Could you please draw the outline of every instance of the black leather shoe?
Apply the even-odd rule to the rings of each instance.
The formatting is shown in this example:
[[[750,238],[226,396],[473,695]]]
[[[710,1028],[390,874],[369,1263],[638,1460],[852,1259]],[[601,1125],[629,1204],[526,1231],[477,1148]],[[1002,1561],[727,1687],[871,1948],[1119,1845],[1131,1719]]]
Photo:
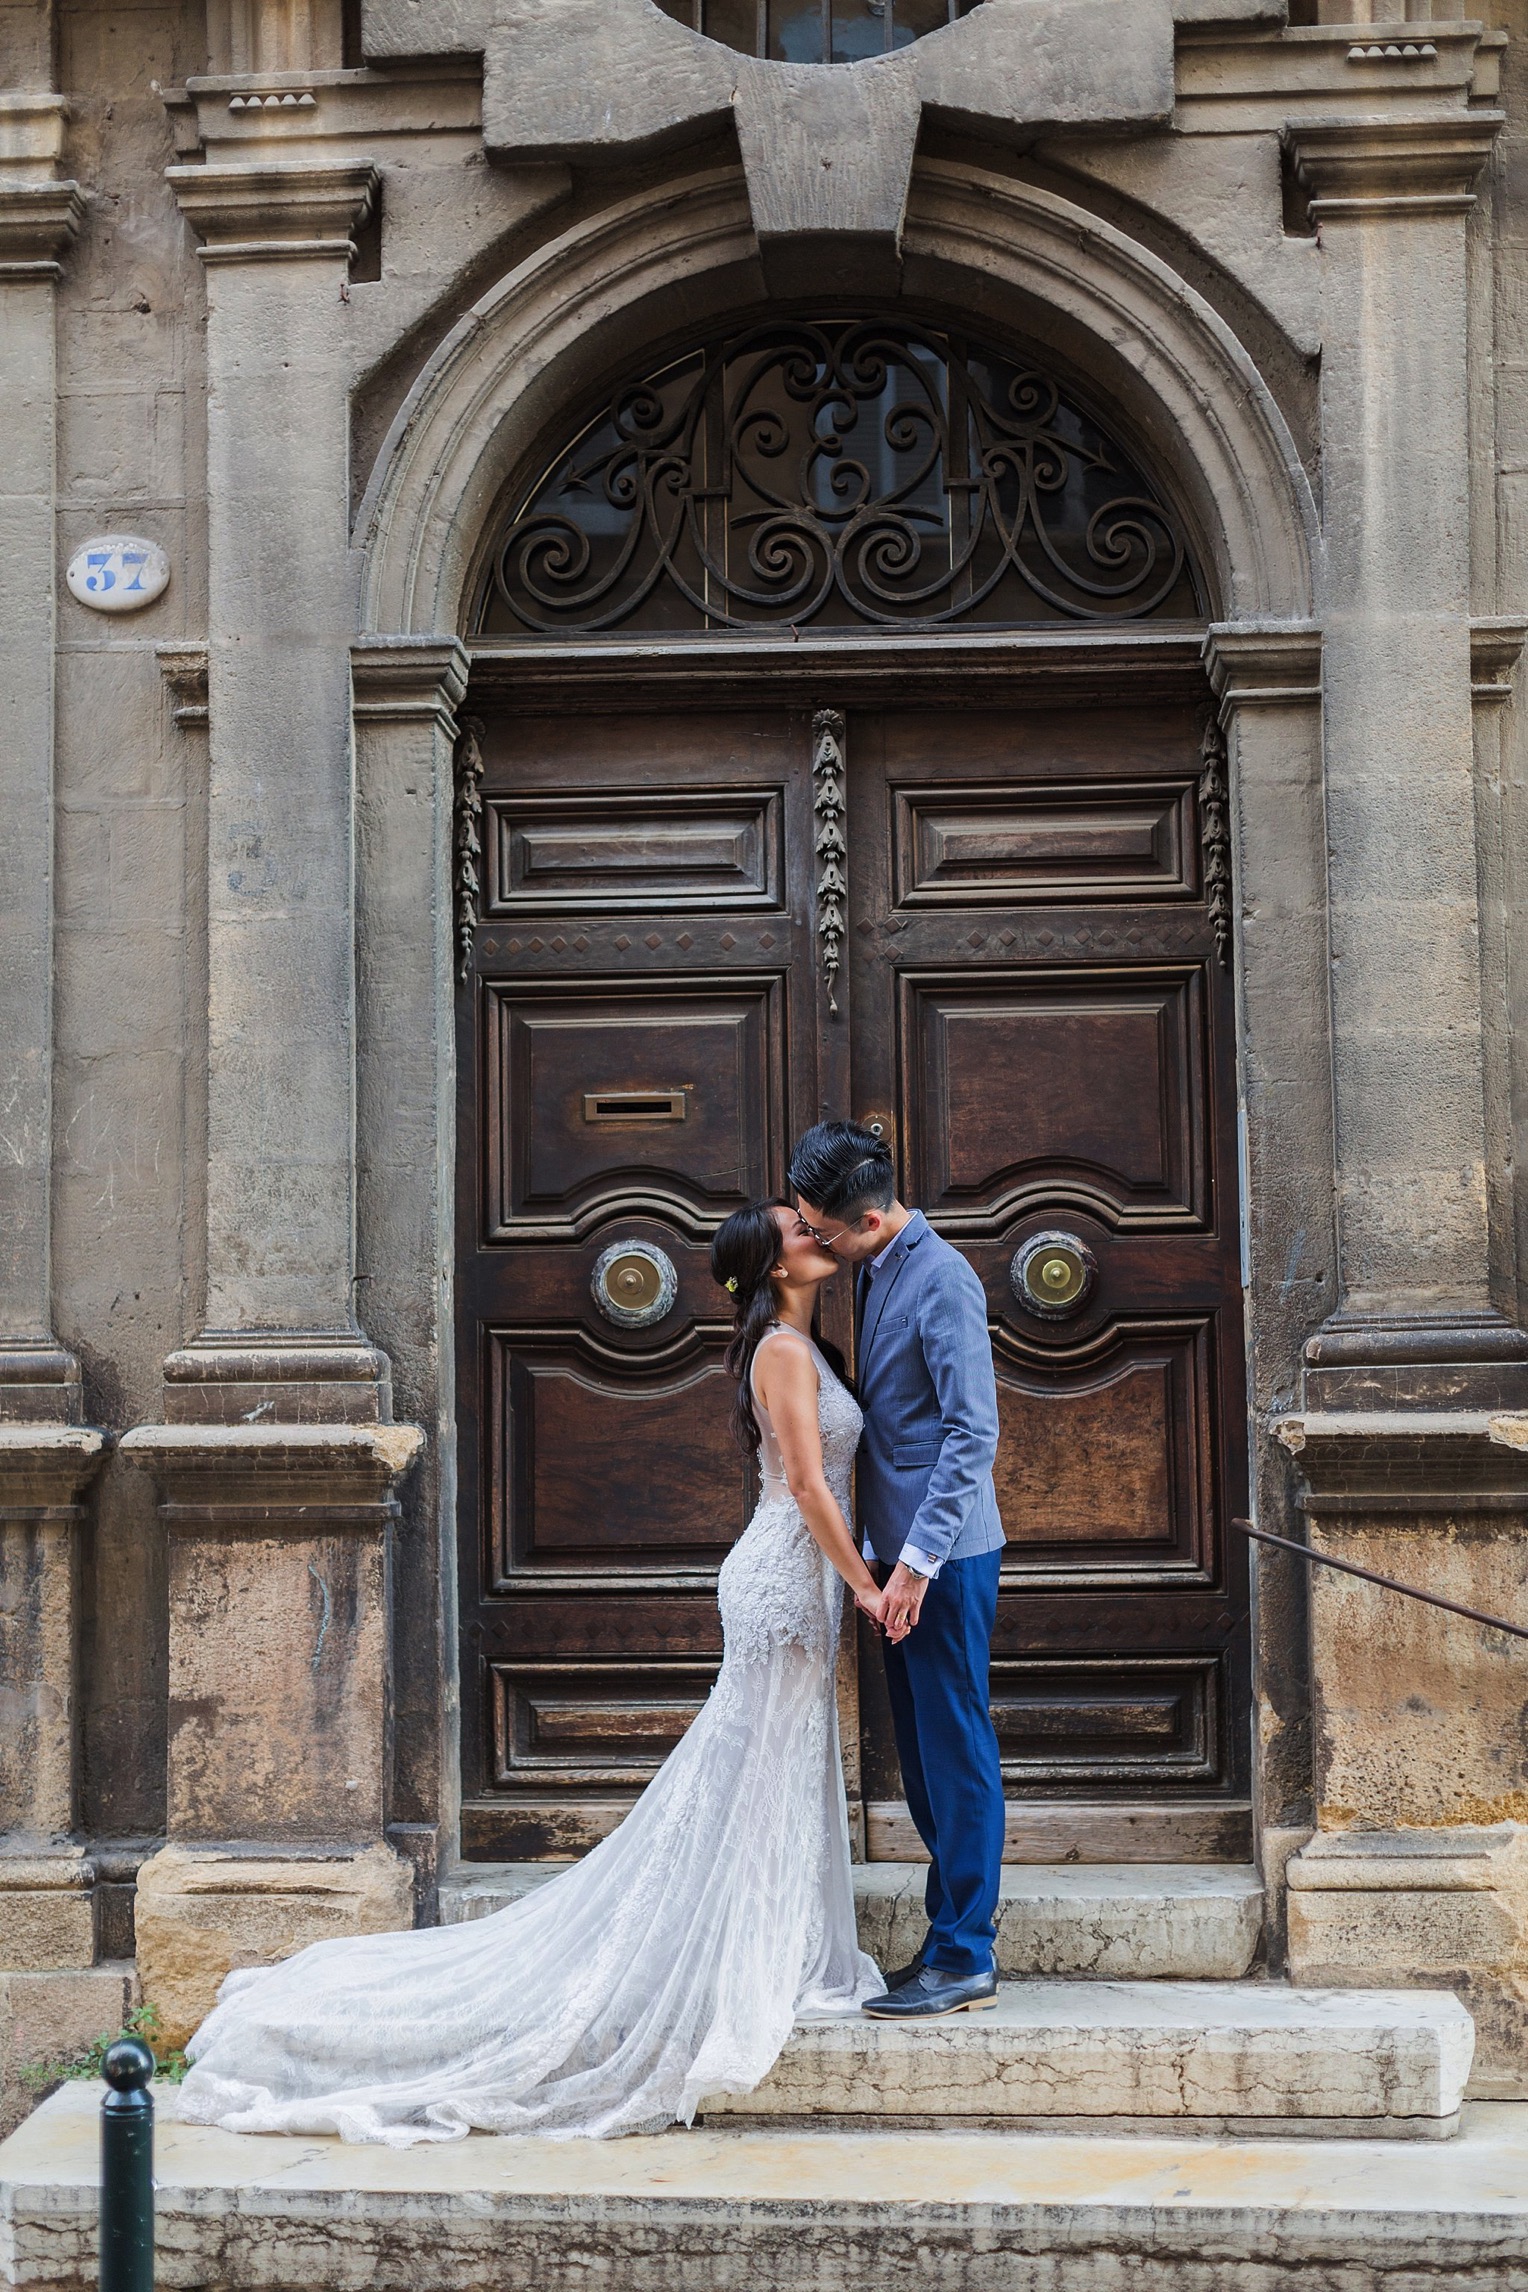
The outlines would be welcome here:
[[[979,2010],[996,2004],[997,1980],[994,1972],[965,1976],[929,1965],[918,1968],[903,1984],[864,2004],[860,2010],[871,2018],[906,2019],[936,2018],[963,2011]]]
[[[895,1970],[885,1977],[887,1994],[894,1994],[918,1975],[923,1969],[924,1961],[921,1954],[905,1965]]]

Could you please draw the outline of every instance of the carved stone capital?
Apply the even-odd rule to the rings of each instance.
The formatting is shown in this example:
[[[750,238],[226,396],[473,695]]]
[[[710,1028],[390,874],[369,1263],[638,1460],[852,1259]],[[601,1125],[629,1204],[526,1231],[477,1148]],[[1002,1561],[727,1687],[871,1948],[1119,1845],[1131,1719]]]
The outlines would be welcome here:
[[[449,738],[456,737],[455,713],[466,693],[470,662],[466,647],[456,637],[386,636],[359,640],[351,646],[353,709],[357,722],[384,723],[433,723]]]
[[[1451,116],[1314,122],[1287,129],[1285,142],[1300,180],[1310,193],[1309,215],[1317,224],[1383,213],[1396,215],[1464,212],[1474,204],[1473,187],[1506,115],[1495,111],[1473,111]]]
[[[173,717],[176,724],[184,727],[205,726],[209,720],[208,685],[208,650],[205,643],[164,643],[155,648],[161,675],[173,697]]]
[[[0,180],[0,279],[56,279],[62,275],[62,257],[76,236],[87,207],[78,183],[23,180]]]
[[[1223,721],[1242,708],[1318,705],[1322,690],[1322,632],[1313,622],[1215,625],[1207,632],[1203,649],[1205,667],[1220,706]]]
[[[348,262],[354,253],[352,234],[369,217],[376,195],[379,174],[369,159],[342,162],[280,161],[241,165],[172,165],[165,173],[183,212],[203,241],[199,251],[203,262],[233,263],[306,258]]]
[[[1471,690],[1475,700],[1489,704],[1502,704],[1512,699],[1514,671],[1528,637],[1528,621],[1516,617],[1492,616],[1473,620],[1471,624]]]

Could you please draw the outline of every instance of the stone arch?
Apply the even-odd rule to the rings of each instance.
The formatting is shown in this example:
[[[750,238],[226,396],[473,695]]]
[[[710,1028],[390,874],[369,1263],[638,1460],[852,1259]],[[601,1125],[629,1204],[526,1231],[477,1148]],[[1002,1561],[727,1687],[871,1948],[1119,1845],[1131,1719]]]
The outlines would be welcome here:
[[[1010,333],[1017,326],[1091,380],[1095,398],[1113,405],[1174,476],[1219,621],[1307,620],[1313,609],[1319,539],[1314,499],[1290,431],[1255,363],[1214,309],[1153,253],[1054,193],[955,162],[926,161],[916,171],[903,238],[902,295],[926,307],[956,308]],[[356,524],[361,563],[360,630],[365,635],[455,633],[486,517],[527,455],[568,406],[655,345],[761,307],[768,299],[743,185],[735,170],[714,170],[616,205],[545,244],[502,280],[456,325],[417,380],[387,436]]]

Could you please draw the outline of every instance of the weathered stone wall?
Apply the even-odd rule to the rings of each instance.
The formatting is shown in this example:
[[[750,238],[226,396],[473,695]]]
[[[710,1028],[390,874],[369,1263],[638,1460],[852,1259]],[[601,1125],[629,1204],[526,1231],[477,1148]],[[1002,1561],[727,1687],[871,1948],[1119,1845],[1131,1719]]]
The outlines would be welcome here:
[[[798,164],[845,121],[773,106],[783,84],[701,52],[670,77],[679,29],[631,0],[581,0],[582,76],[566,74],[567,17],[516,9],[367,5],[363,38],[387,71],[347,70],[339,0],[315,8],[4,4],[0,83],[34,108],[0,115],[1,173],[60,267],[6,278],[4,505],[25,572],[4,595],[17,670],[3,699],[15,773],[5,1067],[16,1079],[0,1318],[0,1423],[58,1421],[6,1470],[51,1520],[13,1559],[20,1612],[51,1568],[25,1717],[54,1748],[6,1791],[0,1826],[54,1858],[13,1856],[14,1932],[80,1928],[88,1844],[124,1847],[96,1891],[97,1951],[117,1957],[134,1842],[175,1837],[153,1874],[158,1963],[188,2022],[230,1951],[284,1948],[343,1913],[376,1923],[453,1851],[450,755],[464,679],[453,587],[499,477],[567,393],[661,332],[740,307],[830,254],[934,300],[1035,310],[1180,461],[1221,592],[1209,664],[1228,728],[1238,844],[1239,987],[1249,1151],[1255,1498],[1265,1525],[1297,1533],[1300,1472],[1339,1450],[1304,1419],[1419,1408],[1478,1462],[1488,1412],[1521,1409],[1527,1213],[1516,1178],[1528,1087],[1528,712],[1511,699],[1528,566],[1528,39],[1507,51],[1494,153],[1493,48],[1436,8],[1434,64],[1352,60],[1334,25],[1378,10],[1309,6],[1286,38],[1247,0],[1140,7],[1123,47],[1084,76],[1022,71],[1037,13],[994,0],[1003,69],[981,76],[916,50],[877,86],[884,162],[856,188],[798,197]],[[1310,1594],[1299,1562],[1258,1565],[1258,1833],[1271,1873],[1312,1830],[1495,1827],[1525,1819],[1511,1663],[1411,1616]],[[1354,1550],[1401,1573],[1438,1571],[1487,1606],[1514,1598],[1519,1518],[1506,1500],[1467,1515],[1427,1439],[1385,1466],[1417,1499],[1404,1534],[1355,1523]],[[118,526],[168,551],[167,594],[134,617],[103,620],[70,600],[57,574],[78,539]],[[1428,1708],[1414,1713],[1365,1664],[1378,1632]],[[321,1469],[350,1524],[321,1536],[298,1517]],[[626,112],[588,108],[613,40],[627,61]],[[294,1911],[325,1847],[343,1846],[317,1927]],[[69,1419],[138,1444],[94,1468]],[[323,1460],[264,1435],[295,1421],[329,1440]],[[1304,1341],[1341,1308],[1338,1341],[1306,1363]],[[1058,41],[1082,0],[1043,0]],[[160,1502],[182,1504],[172,1571]],[[223,1917],[241,1866],[254,1909]]]

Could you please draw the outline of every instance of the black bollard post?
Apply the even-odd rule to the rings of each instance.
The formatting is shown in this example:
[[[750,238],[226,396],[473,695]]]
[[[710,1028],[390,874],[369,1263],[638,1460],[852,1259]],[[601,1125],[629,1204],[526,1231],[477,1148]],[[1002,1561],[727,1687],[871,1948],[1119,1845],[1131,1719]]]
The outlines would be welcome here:
[[[101,2184],[99,2226],[99,2292],[153,2292],[154,2256],[153,2157],[153,2101],[148,2088],[157,2067],[151,2049],[138,2038],[122,2037],[106,2051],[102,2070],[110,2090],[103,2101],[101,2121]]]

